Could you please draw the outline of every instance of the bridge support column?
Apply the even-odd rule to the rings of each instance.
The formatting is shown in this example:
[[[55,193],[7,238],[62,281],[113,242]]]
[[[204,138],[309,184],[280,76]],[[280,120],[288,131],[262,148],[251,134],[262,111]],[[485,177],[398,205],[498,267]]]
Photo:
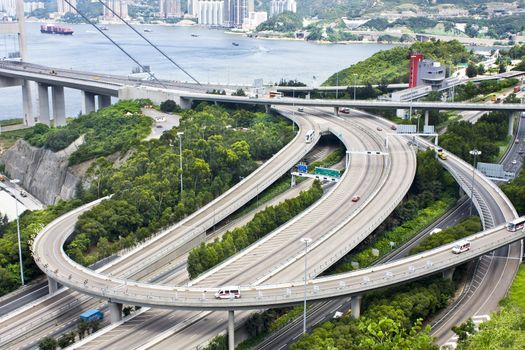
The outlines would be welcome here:
[[[429,111],[427,110],[425,110],[424,117],[424,126],[428,126],[429,124]]]
[[[295,175],[292,175],[291,180],[291,187],[295,187],[296,185],[296,180]]]
[[[352,318],[356,319],[360,317],[360,312],[362,297],[362,295],[356,295],[351,297],[351,310]]]
[[[95,111],[95,95],[92,93],[84,91],[81,91],[81,104],[82,114],[88,114]]]
[[[39,122],[50,126],[50,118],[49,97],[48,88],[49,86],[44,84],[38,83],[38,94],[39,116]]]
[[[109,302],[108,304],[109,306],[111,321],[112,324],[117,322],[121,320],[122,318],[122,309],[123,305],[120,303],[113,302]]]
[[[452,267],[452,268],[445,270],[442,273],[443,279],[449,280],[453,280],[452,279],[455,269],[455,267]]]
[[[439,138],[438,134],[436,134],[434,142],[434,143],[437,147],[439,143]]]
[[[234,350],[235,348],[235,343],[234,332],[235,328],[234,323],[234,310],[229,310],[228,313],[228,349],[230,350]]]
[[[513,135],[514,123],[514,113],[510,112],[512,113],[509,113],[508,130],[508,135],[511,136]]]
[[[98,104],[98,109],[100,109],[108,107],[111,105],[111,96],[103,95],[99,95],[97,96]]]
[[[334,107],[334,113],[337,117],[339,115],[339,111],[338,107]]]
[[[66,125],[65,108],[64,87],[60,86],[52,86],[52,103],[53,109],[54,125],[55,127],[62,126]]]
[[[58,290],[58,285],[57,281],[48,276],[47,278],[48,282],[48,288],[49,294],[52,294]]]
[[[23,107],[24,123],[28,126],[33,126],[35,123],[33,112],[32,99],[31,88],[30,84],[31,82],[27,80],[23,80],[22,85],[22,97]]]
[[[265,105],[265,111],[266,113],[270,113],[271,107],[271,105]]]

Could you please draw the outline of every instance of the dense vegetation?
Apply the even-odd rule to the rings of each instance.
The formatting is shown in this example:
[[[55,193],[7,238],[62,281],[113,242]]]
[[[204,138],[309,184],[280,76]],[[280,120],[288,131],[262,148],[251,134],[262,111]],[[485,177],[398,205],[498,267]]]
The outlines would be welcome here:
[[[457,350],[497,349],[500,350],[516,350],[525,348],[525,312],[525,268],[522,264],[520,268],[507,297],[500,302],[501,307],[500,311],[492,314],[490,320],[481,324],[479,332],[477,332],[471,327],[463,325],[459,330],[470,330],[469,334],[462,333],[458,332],[459,338]]]
[[[374,293],[365,297],[364,304],[366,310],[359,319],[352,319],[348,315],[339,319],[327,322],[317,327],[308,335],[301,338],[289,348],[293,350],[299,350],[306,349],[310,350],[333,349],[357,350],[402,349],[438,349],[429,333],[430,327],[422,327],[422,321],[447,305],[448,301],[454,290],[453,283],[438,278],[409,284],[384,291]]]
[[[521,171],[516,178],[508,183],[502,185],[501,187],[504,192],[511,201],[515,207],[519,215],[525,215],[525,172]]]
[[[410,250],[410,254],[415,254],[441,246],[474,234],[481,231],[482,229],[481,223],[478,217],[471,217],[464,220],[460,223],[454,226],[442,230],[441,232],[428,236],[424,239],[416,246]]]
[[[433,42],[418,42],[413,44],[409,47],[395,47],[388,50],[378,52],[367,59],[359,62],[341,71],[337,74],[333,74],[323,85],[335,85],[337,78],[340,85],[351,85],[356,81],[360,84],[366,83],[377,84],[399,83],[408,81],[409,69],[409,54],[412,52],[419,52],[423,53],[424,57],[438,61],[447,66],[453,64],[464,63],[473,58],[472,54],[466,50],[462,44],[455,40],[446,42],[440,40]]]
[[[195,110],[183,111],[180,128],[164,132],[160,139],[141,143],[120,167],[116,168],[106,159],[101,157],[92,164],[87,174],[91,187],[86,191],[98,197],[113,193],[113,197],[80,216],[75,229],[74,238],[66,247],[67,253],[78,262],[89,264],[144,239],[158,230],[180,220],[201,207],[225,191],[256,168],[255,161],[269,158],[287,143],[293,135],[291,125],[282,119],[261,113],[244,111],[228,112],[220,107],[201,104]],[[180,194],[179,143],[178,131],[185,132],[182,139],[183,153],[183,175],[184,193]]]
[[[323,192],[320,182],[316,180],[308,191],[302,191],[297,197],[287,200],[275,206],[269,206],[262,211],[257,213],[251,221],[245,225],[226,232],[222,238],[210,243],[203,243],[198,247],[192,249],[188,257],[187,267],[190,278],[194,278],[203,272],[209,269],[231,256],[250,245],[293,218],[304,210],[316,201],[322,196]]]
[[[27,282],[41,274],[41,272],[32,259],[28,243],[43,227],[59,216],[73,209],[83,203],[79,198],[68,202],[60,202],[44,210],[32,211],[26,211],[20,217],[20,227],[25,281]],[[7,293],[17,288],[20,284],[20,279],[16,221],[13,221],[4,226],[0,234],[0,295]]]
[[[508,121],[508,114],[504,112],[492,112],[481,117],[478,122],[474,124],[464,121],[453,121],[448,126],[447,133],[440,138],[440,145],[444,148],[465,160],[468,162],[472,162],[472,157],[468,152],[475,148],[483,152],[477,161],[490,162],[496,161],[500,151],[498,146],[495,142],[503,142],[507,139]]]
[[[461,85],[455,88],[455,92],[454,101],[462,101],[466,100],[471,99],[479,95],[486,95],[491,93],[500,91],[507,88],[514,86],[519,83],[519,79],[512,78],[511,79],[495,80],[489,80],[483,81],[478,84],[475,84],[469,81],[466,85]]]
[[[283,32],[285,33],[290,32],[294,32],[301,29],[303,25],[302,21],[302,17],[292,12],[284,12],[276,16],[271,17],[266,21],[262,23],[257,27],[257,31],[270,31]]]
[[[55,152],[64,149],[81,135],[85,136],[85,141],[70,157],[69,161],[70,165],[77,164],[90,159],[119,152],[124,152],[135,146],[150,133],[152,120],[142,115],[139,109],[146,104],[151,104],[150,100],[143,100],[131,101],[127,100],[119,102],[114,105],[92,113],[70,120],[65,127],[50,128],[43,124],[38,124],[25,137],[28,142],[34,146],[47,148]]]

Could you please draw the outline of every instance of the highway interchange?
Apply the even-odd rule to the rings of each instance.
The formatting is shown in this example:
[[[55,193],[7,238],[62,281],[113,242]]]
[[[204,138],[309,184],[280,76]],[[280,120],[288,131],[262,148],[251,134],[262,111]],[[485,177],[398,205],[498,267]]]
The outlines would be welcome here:
[[[128,277],[133,277],[133,279],[146,278],[155,270],[162,266],[164,266],[175,259],[176,257],[189,249],[188,247],[198,241],[199,243],[203,238],[205,230],[203,227],[208,227],[216,223],[221,220],[226,216],[237,209],[236,207],[238,202],[234,200],[225,204],[223,203],[222,209],[228,209],[220,212],[225,215],[221,218],[220,215],[215,212],[216,208],[211,215],[211,208],[206,215],[199,216],[195,215],[194,218],[195,222],[204,222],[204,225],[192,225],[192,223],[180,225],[174,229],[179,231],[181,235],[189,235],[192,239],[188,239],[184,242],[191,242],[186,245],[178,243],[178,245],[174,246],[169,246],[170,243],[163,242],[158,244],[166,248],[161,251],[159,255],[155,255],[154,258],[151,258],[153,256],[151,252],[156,249],[147,248],[151,245],[144,245],[141,249],[145,251],[144,253],[140,252],[140,254],[135,254],[134,255],[135,251],[129,254],[129,260],[123,259],[119,261],[113,263],[104,268],[105,271],[112,271],[109,273],[113,276]],[[256,277],[260,277],[255,281],[267,283],[271,282],[276,283],[283,282],[295,279],[296,280],[300,280],[301,273],[296,272],[298,271],[302,271],[300,265],[301,265],[301,255],[300,251],[302,246],[295,236],[294,240],[295,244],[295,250],[297,254],[295,261],[290,261],[290,266],[283,266],[278,268],[282,269],[279,274],[270,273],[268,270],[265,275],[264,271],[259,271]],[[333,114],[331,110],[323,110],[320,108],[316,109],[308,109],[308,114],[315,115],[318,120],[317,125],[324,125],[321,127],[317,127],[317,131],[324,130],[329,130],[335,133],[337,135],[339,128],[347,126],[345,124],[352,124],[345,121],[327,116]],[[343,256],[345,252],[353,246],[358,243],[360,239],[364,238],[367,235],[363,234],[360,238],[339,252],[335,254],[329,255],[328,254],[328,258],[322,254],[317,254],[310,251],[311,255],[317,257],[317,262],[314,257],[312,260],[314,262],[311,266],[310,277],[312,278],[319,273],[330,264],[337,260],[337,257]],[[373,188],[380,183],[381,175],[378,175],[374,182],[371,178],[362,176],[364,175],[361,172],[360,178],[358,173],[352,173],[352,175],[347,175],[354,171],[353,165],[359,165],[359,156],[353,156],[352,162],[350,167],[350,171],[346,173],[341,182],[343,182],[346,177],[350,178],[354,176],[359,177],[358,185],[365,184],[369,181],[368,185],[370,186],[368,190],[362,191],[367,194],[363,196],[364,200],[367,196],[371,196],[373,192]],[[53,299],[54,296],[51,296],[48,300],[43,303],[47,304],[54,303],[58,305],[71,307],[71,304],[68,304],[66,299],[66,301],[62,299],[62,294],[68,294],[69,299],[75,301],[73,302],[78,302],[78,300],[82,300],[86,297],[81,296],[74,292],[68,291],[62,291],[55,295],[55,296],[59,295],[60,297]],[[375,133],[378,133],[374,130],[377,125],[377,120],[374,125],[372,121],[365,119],[356,123],[356,127],[360,122],[362,124],[360,129],[361,133],[367,133],[363,131],[366,129]],[[261,191],[264,188],[268,186],[271,182],[265,183],[267,182],[255,184],[255,190],[252,186],[251,191],[246,198],[253,198],[254,194]],[[492,220],[499,222],[502,217],[504,222],[507,217],[512,217],[512,214],[509,214],[508,205],[500,201],[498,205],[502,205],[503,210],[499,219],[498,220],[494,219]],[[381,142],[375,144],[370,141],[366,144],[357,144],[353,146],[347,145],[347,147],[350,146],[350,149],[359,149],[359,147],[376,147],[374,148],[381,147]],[[383,165],[388,164],[388,166],[394,166],[396,162],[392,162],[391,164],[380,157],[370,161],[371,163],[378,162],[385,162],[385,164],[377,164],[372,167],[375,167],[383,169]],[[451,169],[459,173],[463,173],[463,177],[467,178],[469,171],[467,165],[466,169],[464,164],[460,165],[457,169]],[[412,152],[408,152],[404,142],[400,142],[400,145],[396,146],[391,145],[392,148],[401,147],[400,149],[404,149],[405,150],[399,153],[405,154],[409,154]],[[220,321],[222,320],[219,318],[217,325],[211,333],[216,332],[217,329],[224,329],[224,323]],[[213,278],[210,283],[213,283],[226,280],[222,279],[218,279],[219,274],[215,275],[208,277],[208,282],[212,277],[217,279],[213,280]],[[488,188],[484,190],[488,193],[489,198],[494,196],[494,188]],[[285,171],[290,168],[294,163],[298,161],[296,158],[302,158],[300,157],[296,157],[293,163],[289,161],[284,163],[289,167],[283,170]],[[204,286],[209,286],[214,284],[206,284],[207,279],[204,277],[200,280],[197,281],[197,286],[200,283],[205,283]],[[70,317],[75,317],[71,315],[78,315],[78,308],[81,306],[78,306],[70,310],[72,311]],[[65,228],[71,229],[74,222],[74,218],[72,218],[72,222],[67,222]],[[300,120],[302,119],[299,112],[295,114],[298,119],[298,123],[305,122]],[[239,266],[235,270],[238,276],[245,275],[237,269],[243,266]],[[396,157],[396,152],[389,154],[391,155],[385,159],[391,159]],[[302,125],[301,131],[303,132],[309,128],[312,126],[308,126]],[[282,109],[284,114],[290,114],[290,109],[286,110],[286,107]],[[18,324],[24,323],[28,324],[22,320],[24,319],[20,314],[24,314],[23,310],[22,312],[18,314],[22,321]],[[243,292],[243,300],[246,300],[249,292]],[[164,237],[169,235],[165,233],[158,236],[160,241]],[[294,142],[299,144],[301,136],[298,136]],[[315,294],[322,294],[323,289],[320,289],[315,292]],[[232,266],[236,265],[230,261],[225,265]],[[38,317],[29,317],[24,320],[26,321],[30,318],[34,320],[38,319]],[[277,164],[278,170],[285,165],[282,164]],[[0,345],[4,339],[2,335],[0,335]],[[322,250],[322,245],[320,245],[315,248],[316,249]],[[131,271],[128,266],[133,266],[136,268]],[[260,294],[256,294],[254,299],[260,298]],[[274,165],[278,163],[273,159],[268,163],[274,162]],[[337,241],[333,240],[331,244],[335,246]],[[227,277],[231,276],[231,273],[225,273],[226,278]],[[305,149],[301,154],[304,155],[308,150]],[[91,305],[98,303],[95,301],[91,301]],[[247,178],[243,183],[250,183]],[[150,256],[150,259],[145,261],[144,258]],[[424,266],[429,270],[433,270],[426,265]],[[341,285],[337,283],[337,288],[341,288]],[[253,265],[261,266],[261,264],[254,263]],[[344,196],[339,198],[340,201],[345,198]],[[390,208],[385,211],[385,213],[389,213]],[[238,190],[240,190],[236,188],[231,191],[233,192]],[[340,235],[335,235],[335,237],[343,237]],[[364,188],[361,186],[357,186],[356,188]],[[243,276],[246,278],[249,280],[249,276]],[[316,295],[312,295],[312,299],[316,297]],[[36,306],[31,309],[35,309],[39,307]],[[0,319],[0,325],[3,320],[4,319]],[[199,296],[199,298],[202,297],[202,292]],[[244,283],[239,280],[239,284]],[[84,301],[84,305],[89,302]],[[147,303],[142,303],[145,305],[150,305]],[[253,186],[254,182],[252,180],[251,183]],[[400,199],[404,196],[403,192]],[[323,248],[329,250],[330,252],[330,248]],[[236,264],[242,265],[242,262]],[[44,314],[49,311],[43,311]],[[329,241],[334,237],[332,237],[327,241]],[[138,262],[142,262],[141,266]],[[279,277],[277,276],[287,276],[285,277]],[[212,300],[211,293],[210,292],[210,297]],[[228,308],[231,306],[227,306],[224,308]],[[222,201],[227,203],[227,200]],[[294,264],[299,265],[299,266],[294,266]],[[393,204],[392,210],[395,206]],[[173,235],[171,232],[169,236]],[[362,136],[358,136],[357,139]],[[335,189],[331,190],[335,192]],[[281,251],[278,248],[277,251]],[[251,255],[250,258],[254,258]],[[368,281],[372,283],[372,280]],[[90,300],[87,297],[86,300]],[[30,314],[28,311],[26,314]],[[217,312],[212,314],[218,314]],[[172,321],[176,322],[172,318]],[[313,118],[307,118],[310,119],[315,119]],[[127,286],[130,287],[129,283]],[[353,191],[348,191],[351,193]],[[323,236],[328,236],[327,234]],[[345,292],[344,294],[349,294]],[[329,258],[329,261],[326,260]],[[39,335],[34,336],[38,337]],[[332,129],[330,130],[330,126]],[[344,139],[346,139],[346,135]],[[469,186],[465,184],[467,187]],[[328,196],[324,198],[328,198]],[[264,250],[264,248],[260,248]],[[271,249],[269,252],[271,253]],[[216,271],[220,271],[219,269]],[[294,293],[292,290],[292,294]],[[291,301],[287,301],[288,303]],[[11,319],[8,321],[12,321]]]

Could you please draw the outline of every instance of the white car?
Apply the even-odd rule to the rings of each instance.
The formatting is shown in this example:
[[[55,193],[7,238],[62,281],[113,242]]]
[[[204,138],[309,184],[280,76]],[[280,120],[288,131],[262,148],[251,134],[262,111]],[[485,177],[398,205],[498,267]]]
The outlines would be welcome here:
[[[517,160],[513,160],[512,163],[513,165],[517,164]]]

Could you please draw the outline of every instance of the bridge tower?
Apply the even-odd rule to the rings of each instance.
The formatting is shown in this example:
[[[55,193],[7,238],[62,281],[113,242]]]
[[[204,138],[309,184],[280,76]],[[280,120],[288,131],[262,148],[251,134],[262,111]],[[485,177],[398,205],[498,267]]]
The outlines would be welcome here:
[[[25,30],[24,4],[23,0],[16,0],[16,22],[0,22],[0,34],[12,34],[17,36],[18,46],[18,57],[22,63],[27,60],[27,50]],[[33,126],[35,122],[33,115],[31,92],[31,85],[30,81],[10,78],[0,78],[0,87],[21,86],[22,88],[22,97],[23,107],[24,123],[29,126]],[[15,53],[13,56],[17,56]]]

